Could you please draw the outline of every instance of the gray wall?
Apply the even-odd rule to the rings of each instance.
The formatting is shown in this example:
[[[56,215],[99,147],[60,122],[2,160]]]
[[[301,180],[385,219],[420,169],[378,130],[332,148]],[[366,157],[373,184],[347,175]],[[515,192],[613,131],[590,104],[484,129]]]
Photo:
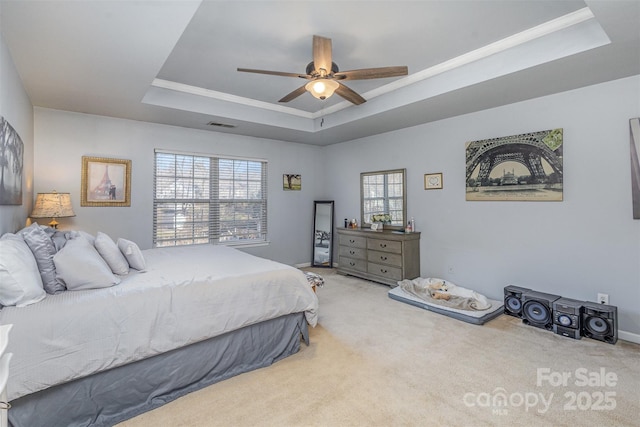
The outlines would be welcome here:
[[[309,263],[311,258],[313,202],[315,194],[321,194],[323,152],[320,147],[204,131],[40,108],[35,108],[35,138],[37,142],[35,153],[35,191],[40,192],[54,190],[71,193],[76,217],[60,219],[62,229],[81,229],[94,233],[101,230],[114,238],[122,237],[135,241],[143,248],[152,247],[152,197],[154,148],[265,159],[268,163],[268,225],[269,245],[247,249],[248,252],[289,264]],[[132,160],[131,207],[80,207],[80,199],[82,156],[94,156]],[[285,173],[302,174],[302,191],[283,191],[283,177]]]
[[[501,299],[504,285],[514,284],[577,299],[595,300],[598,292],[610,294],[610,303],[619,307],[620,329],[636,334],[640,334],[640,221],[632,219],[629,135],[629,118],[640,116],[640,76],[528,101],[328,147],[326,161],[329,169],[327,186],[336,202],[337,227],[346,218],[359,218],[359,172],[406,167],[408,182],[408,216],[414,216],[421,235],[421,276],[440,277],[462,286],[475,289],[495,299]],[[465,202],[465,142],[554,128],[564,128],[564,202]],[[423,174],[443,172],[443,190],[424,190]]]
[[[19,135],[24,145],[24,149],[22,185],[23,196],[22,205],[0,205],[0,235],[6,232],[13,232],[25,226],[26,217],[31,212],[33,199],[33,157],[34,149],[33,126],[33,109],[30,101],[25,91],[20,78],[15,68],[9,51],[4,42],[0,33],[0,115],[5,118]]]
[[[516,284],[573,298],[593,300],[598,292],[609,293],[611,303],[619,307],[621,338],[640,340],[640,221],[632,221],[628,119],[640,116],[640,76],[629,78],[323,148],[88,115],[36,108],[34,112],[4,43],[0,37],[0,112],[17,130],[25,144],[23,206],[0,206],[0,232],[15,231],[23,226],[33,203],[34,192],[53,190],[71,192],[77,217],[61,220],[61,228],[80,228],[135,240],[143,247],[151,247],[151,201],[153,148],[160,148],[262,158],[269,160],[269,215],[270,245],[248,251],[289,264],[309,263],[311,252],[313,199],[332,199],[336,201],[336,226],[341,226],[344,218],[359,218],[359,172],[406,167],[408,174],[408,208],[422,234],[421,247],[422,276],[441,277],[499,299],[506,284]],[[464,195],[464,142],[559,127],[564,128],[564,201],[555,203],[497,202],[466,202]],[[128,208],[93,208],[79,206],[81,159],[83,155],[132,159],[132,206]],[[302,192],[283,192],[282,173],[301,173],[303,182]],[[423,190],[424,173],[444,172],[444,190]]]

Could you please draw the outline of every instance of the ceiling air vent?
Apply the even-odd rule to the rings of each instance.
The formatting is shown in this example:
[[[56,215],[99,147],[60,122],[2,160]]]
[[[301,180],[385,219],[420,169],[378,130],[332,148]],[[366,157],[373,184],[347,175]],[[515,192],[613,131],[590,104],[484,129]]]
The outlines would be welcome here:
[[[213,126],[227,128],[235,128],[236,126],[236,125],[224,123],[214,122],[212,121],[206,124],[209,126]]]

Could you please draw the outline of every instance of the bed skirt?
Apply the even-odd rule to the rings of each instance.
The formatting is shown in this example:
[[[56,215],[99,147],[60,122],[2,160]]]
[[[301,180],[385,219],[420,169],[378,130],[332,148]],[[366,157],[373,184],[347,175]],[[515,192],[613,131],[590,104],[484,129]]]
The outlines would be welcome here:
[[[303,313],[295,313],[253,325],[175,350],[43,390],[12,401],[8,414],[10,427],[91,426],[111,426],[163,405],[184,395],[239,374],[267,366],[299,351],[301,336],[308,345],[308,326]]]

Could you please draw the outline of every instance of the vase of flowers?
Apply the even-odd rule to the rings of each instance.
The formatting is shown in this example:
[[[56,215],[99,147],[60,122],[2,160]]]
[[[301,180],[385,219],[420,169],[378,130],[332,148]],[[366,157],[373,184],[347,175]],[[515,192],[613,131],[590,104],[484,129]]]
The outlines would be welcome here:
[[[378,224],[378,225],[377,229],[381,230],[383,229],[385,224],[390,225],[392,220],[391,215],[389,214],[373,214],[371,218],[372,222]]]

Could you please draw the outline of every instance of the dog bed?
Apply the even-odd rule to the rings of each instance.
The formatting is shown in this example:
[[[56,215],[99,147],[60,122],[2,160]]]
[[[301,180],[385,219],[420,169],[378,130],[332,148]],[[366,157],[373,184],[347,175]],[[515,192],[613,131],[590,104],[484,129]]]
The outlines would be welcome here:
[[[447,316],[472,324],[481,325],[501,315],[504,311],[503,301],[487,299],[491,306],[489,309],[480,311],[462,310],[448,307],[428,302],[406,292],[399,286],[392,289],[388,292],[388,296],[392,299]]]

